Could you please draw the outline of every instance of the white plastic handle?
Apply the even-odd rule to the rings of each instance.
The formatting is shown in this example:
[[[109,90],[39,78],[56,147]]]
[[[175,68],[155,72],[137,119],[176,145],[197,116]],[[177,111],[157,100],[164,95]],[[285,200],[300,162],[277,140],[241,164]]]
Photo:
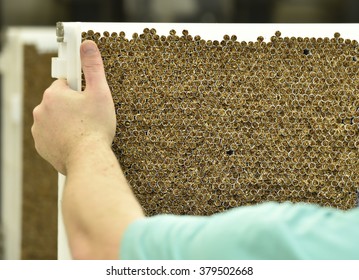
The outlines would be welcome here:
[[[71,23],[57,23],[57,33],[59,45],[58,46],[58,57],[52,58],[52,78],[61,78],[66,79],[70,87],[75,90],[81,90],[81,63],[80,56],[81,30],[80,23]],[[58,260],[67,260],[72,259],[70,251],[62,214],[62,198],[65,181],[65,177],[59,173],[58,184]]]
[[[58,23],[57,26],[58,39],[59,43],[58,50],[58,57],[52,58],[52,78],[62,78],[67,79],[69,85],[72,89],[77,90],[81,90],[81,63],[80,58],[81,30],[81,24],[78,22],[70,22],[66,23]]]

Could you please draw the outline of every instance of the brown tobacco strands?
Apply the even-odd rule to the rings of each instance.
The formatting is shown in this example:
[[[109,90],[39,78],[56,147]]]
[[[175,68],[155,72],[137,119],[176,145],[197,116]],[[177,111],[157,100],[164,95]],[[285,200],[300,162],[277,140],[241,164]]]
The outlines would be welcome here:
[[[270,200],[314,203],[341,209],[349,209],[356,206],[356,189],[359,179],[358,129],[359,103],[358,95],[359,83],[356,77],[359,68],[357,41],[343,38],[336,31],[332,38],[284,37],[277,30],[267,43],[261,35],[255,43],[237,39],[237,35],[223,34],[223,40],[209,40],[184,30],[180,32],[172,30],[167,34],[157,34],[156,29],[148,27],[140,34],[135,33],[126,37],[125,32],[99,34],[96,30],[83,33],[81,38],[93,40],[97,43],[103,55],[106,74],[114,99],[117,116],[117,132],[113,144],[113,149],[147,216],[163,213],[209,215],[234,207],[255,204]]]

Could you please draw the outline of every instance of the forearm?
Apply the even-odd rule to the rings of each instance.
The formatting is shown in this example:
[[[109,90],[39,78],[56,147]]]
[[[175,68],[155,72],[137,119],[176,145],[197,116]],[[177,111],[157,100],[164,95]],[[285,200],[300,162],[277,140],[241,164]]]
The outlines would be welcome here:
[[[127,226],[136,219],[143,217],[143,213],[141,208],[134,196],[110,147],[96,141],[92,141],[83,145],[77,149],[76,153],[71,156],[67,164],[67,176],[64,193],[63,202],[63,210],[64,220],[69,240],[71,250],[74,258],[117,259],[120,245],[120,241]]]

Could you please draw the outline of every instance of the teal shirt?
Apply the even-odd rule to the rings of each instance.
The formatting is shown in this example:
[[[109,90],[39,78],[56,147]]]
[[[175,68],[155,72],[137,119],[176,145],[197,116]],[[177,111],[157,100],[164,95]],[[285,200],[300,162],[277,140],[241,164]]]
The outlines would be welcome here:
[[[330,259],[338,260],[343,259],[359,259],[359,208],[348,211],[320,207],[306,204],[276,203],[266,203],[254,206],[241,207],[207,217],[191,216],[160,215],[135,221],[127,229],[122,240],[121,253],[122,259],[191,259],[242,259],[259,260],[276,259],[282,260],[291,259],[323,260]]]

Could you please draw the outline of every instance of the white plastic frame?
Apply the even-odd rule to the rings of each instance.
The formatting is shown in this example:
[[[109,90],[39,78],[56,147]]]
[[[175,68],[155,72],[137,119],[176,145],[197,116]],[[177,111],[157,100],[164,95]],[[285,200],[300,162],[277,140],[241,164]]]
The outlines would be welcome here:
[[[16,260],[21,258],[22,222],[22,182],[23,178],[22,174],[23,128],[23,108],[24,50],[24,45],[34,45],[40,53],[47,53],[54,52],[57,50],[55,28],[51,27],[10,27],[5,30],[5,41],[4,48],[0,57],[0,71],[3,76],[1,96],[2,100],[1,116],[2,128],[2,152],[1,165],[2,169],[1,186],[2,195],[0,205],[1,209],[4,244],[4,259]]]
[[[131,38],[134,32],[142,33],[144,28],[155,28],[158,35],[168,35],[171,29],[175,30],[180,37],[183,29],[187,29],[192,36],[199,35],[204,39],[217,40],[222,40],[225,34],[231,35],[235,34],[238,41],[256,41],[258,36],[263,36],[265,41],[269,41],[272,36],[279,30],[283,37],[327,37],[332,38],[335,32],[339,32],[343,38],[355,39],[359,41],[358,30],[359,24],[199,24],[177,23],[90,23],[69,22],[63,23],[64,31],[64,41],[59,44],[59,57],[54,59],[52,71],[54,78],[66,78],[73,89],[79,90],[81,86],[81,65],[79,53],[79,49],[81,41],[81,33],[90,30],[102,33],[105,31],[112,32],[116,32],[125,31],[127,38]],[[59,228],[58,255],[59,259],[70,259],[71,257],[67,244],[67,240],[61,216],[61,211],[59,211]],[[60,174],[59,179],[59,198],[61,201],[64,179]]]

